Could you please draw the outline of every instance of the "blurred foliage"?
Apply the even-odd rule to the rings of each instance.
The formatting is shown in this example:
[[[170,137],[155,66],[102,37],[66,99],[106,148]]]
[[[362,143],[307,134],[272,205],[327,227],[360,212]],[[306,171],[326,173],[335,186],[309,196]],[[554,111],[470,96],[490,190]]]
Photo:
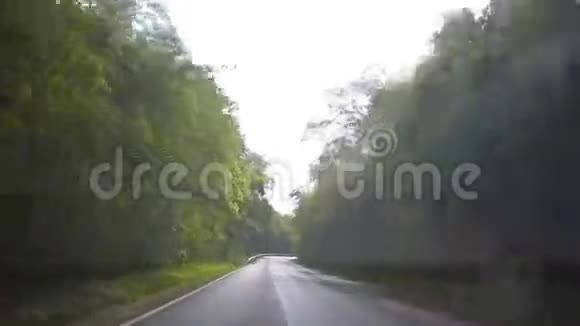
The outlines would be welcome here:
[[[0,202],[3,208],[0,223],[0,262],[3,272],[34,276],[115,273],[134,268],[160,266],[199,260],[238,261],[261,250],[290,250],[283,223],[263,197],[267,183],[263,165],[252,163],[256,156],[247,150],[234,115],[236,106],[214,82],[211,68],[193,64],[162,5],[154,1],[113,0],[63,1],[57,6],[54,1],[34,0],[4,1],[0,3],[0,180]],[[123,191],[111,201],[99,201],[90,190],[88,179],[92,168],[102,162],[113,162],[114,150],[120,146],[124,151]],[[163,165],[170,162],[178,162],[188,167],[189,175],[180,186],[194,193],[193,201],[176,201],[165,199],[157,188],[157,175]],[[232,187],[226,195],[223,179],[210,177],[210,186],[221,194],[220,200],[209,200],[200,187],[199,177],[204,167],[213,162],[221,164],[231,173]],[[142,199],[132,200],[130,187],[132,172],[139,163],[152,163],[152,175],[145,174]]]
[[[516,256],[555,262],[580,262],[577,235],[580,228],[578,197],[580,153],[577,148],[580,97],[577,88],[580,83],[580,9],[573,0],[544,1],[538,0],[492,0],[480,17],[467,9],[449,13],[442,28],[432,36],[432,53],[421,61],[411,79],[388,81],[364,78],[339,92],[344,101],[334,106],[336,115],[330,120],[311,124],[311,128],[335,128],[343,131],[341,136],[329,143],[313,170],[314,190],[294,194],[298,204],[295,223],[300,235],[299,253],[303,259],[315,262],[353,264],[444,266],[485,262]],[[402,201],[393,197],[394,171],[403,162],[435,164],[443,174],[443,191],[441,201],[430,198],[413,200],[409,186]],[[378,127],[386,126],[396,131],[399,140],[397,153],[378,159],[366,156],[360,145],[353,146],[352,140]],[[451,174],[458,165],[468,162],[481,166],[482,176],[469,189],[478,191],[480,197],[472,202],[459,199],[451,186]],[[347,200],[338,194],[336,184],[337,162],[358,162],[366,165],[365,172],[349,174],[347,185],[352,190],[356,179],[365,181],[365,192],[357,199]],[[384,164],[385,195],[375,199],[376,163]],[[430,183],[427,176],[423,194],[431,193]]]

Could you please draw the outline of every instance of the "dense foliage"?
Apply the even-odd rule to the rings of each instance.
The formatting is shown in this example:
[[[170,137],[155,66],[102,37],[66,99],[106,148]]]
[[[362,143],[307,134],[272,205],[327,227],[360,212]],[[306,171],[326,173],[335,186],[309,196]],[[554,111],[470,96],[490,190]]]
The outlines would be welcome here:
[[[269,183],[264,173],[265,165],[246,149],[235,116],[236,105],[229,100],[213,80],[211,68],[193,65],[162,6],[154,1],[110,0],[56,2],[41,0],[2,0],[0,4],[0,180],[0,201],[2,208],[0,223],[0,263],[3,272],[25,272],[36,275],[88,272],[118,272],[132,268],[163,265],[192,260],[240,260],[247,255],[269,249],[268,242],[281,251],[290,250],[285,224],[264,199],[264,189]],[[119,195],[110,200],[99,200],[89,187],[89,176],[92,168],[103,162],[113,162],[117,147],[123,150],[123,187]],[[162,195],[156,183],[162,167],[171,162],[181,163],[189,169],[188,177],[175,188],[188,190],[194,195],[191,200],[171,200]],[[210,188],[218,190],[219,198],[214,200],[205,195],[198,179],[203,170],[209,163],[218,163],[229,172],[232,187],[228,190],[219,175],[209,178]],[[132,173],[140,163],[151,163],[151,173],[143,176],[142,197],[132,198]],[[99,181],[104,189],[111,186],[111,181],[103,178]],[[265,245],[255,243],[265,238],[270,239]]]
[[[577,146],[580,97],[577,88],[580,83],[580,7],[572,0],[545,1],[539,0],[494,1],[478,16],[466,9],[448,15],[442,28],[433,37],[431,54],[418,65],[412,78],[384,83],[374,80],[363,80],[337,93],[344,98],[336,107],[336,117],[310,127],[337,127],[343,131],[343,136],[330,142],[313,174],[316,188],[309,192],[297,192],[296,224],[301,232],[300,253],[303,259],[317,262],[446,266],[452,264],[479,263],[512,257],[555,263],[579,262],[577,233],[580,229],[579,208],[577,204],[580,155]],[[405,179],[403,200],[397,200],[393,193],[395,170],[406,161],[414,164],[431,163],[442,172],[442,198],[426,195],[420,200],[414,199],[409,177]],[[381,158],[365,156],[364,142],[354,145],[361,135],[370,134],[376,127],[395,130],[398,137],[397,151]],[[450,186],[452,171],[462,163],[475,163],[481,168],[481,176],[467,188],[479,192],[477,200],[461,200]],[[359,162],[365,165],[364,172],[347,174],[347,187],[353,189],[358,181],[365,180],[365,193],[349,201],[337,192],[337,168],[346,162]],[[432,188],[430,174],[425,174],[423,194],[431,194]],[[375,197],[378,180],[384,181],[385,196]],[[375,170],[377,163],[384,164],[384,176],[377,177]],[[362,99],[370,99],[368,106]]]

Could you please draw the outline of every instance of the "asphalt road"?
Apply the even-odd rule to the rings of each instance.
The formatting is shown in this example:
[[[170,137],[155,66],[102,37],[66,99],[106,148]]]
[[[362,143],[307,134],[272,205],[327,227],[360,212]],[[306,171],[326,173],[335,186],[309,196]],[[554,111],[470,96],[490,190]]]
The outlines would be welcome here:
[[[246,266],[228,277],[211,285],[197,293],[150,316],[134,325],[141,326],[305,326],[448,326],[468,325],[466,323],[458,322],[380,297],[366,285],[333,277],[299,265],[292,258],[282,257],[268,257]]]

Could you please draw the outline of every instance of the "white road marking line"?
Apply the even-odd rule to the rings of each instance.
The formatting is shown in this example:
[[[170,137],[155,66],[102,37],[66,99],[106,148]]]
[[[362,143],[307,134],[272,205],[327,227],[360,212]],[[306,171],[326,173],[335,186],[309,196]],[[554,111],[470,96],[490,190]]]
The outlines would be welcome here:
[[[186,294],[163,305],[150,311],[143,314],[133,319],[123,323],[119,326],[131,326],[146,319],[155,314],[167,308],[188,298],[198,293],[216,283],[242,270],[245,266],[237,269],[209,283],[208,283],[201,287],[196,289],[191,292]]]

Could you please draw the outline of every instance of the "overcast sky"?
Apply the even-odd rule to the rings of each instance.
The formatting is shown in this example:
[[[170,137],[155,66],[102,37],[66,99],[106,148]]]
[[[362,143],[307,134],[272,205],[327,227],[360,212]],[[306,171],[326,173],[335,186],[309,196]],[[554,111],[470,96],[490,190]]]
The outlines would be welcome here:
[[[310,120],[322,117],[327,113],[325,90],[342,86],[355,79],[369,66],[382,65],[392,78],[409,71],[421,56],[429,52],[429,39],[442,23],[442,16],[446,11],[467,7],[479,12],[490,1],[486,0],[318,0],[243,0],[168,0],[170,14],[182,38],[191,51],[195,64],[229,65],[230,69],[221,73],[217,79],[228,95],[239,104],[240,110],[238,114],[242,131],[249,147],[272,162],[270,174],[278,181],[270,200],[276,209],[284,213],[290,213],[294,206],[288,195],[292,189],[307,184],[309,166],[317,157],[321,149],[321,141],[303,141],[305,126]]]

